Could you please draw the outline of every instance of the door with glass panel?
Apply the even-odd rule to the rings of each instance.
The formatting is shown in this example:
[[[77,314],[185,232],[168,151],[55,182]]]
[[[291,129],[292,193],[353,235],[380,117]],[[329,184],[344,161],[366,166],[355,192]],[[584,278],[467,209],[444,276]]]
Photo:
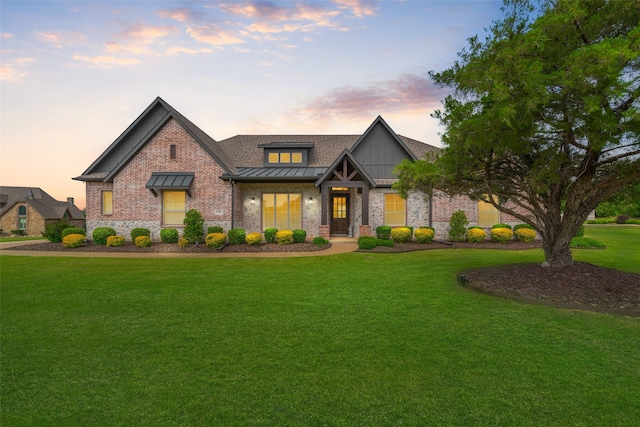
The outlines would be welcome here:
[[[331,195],[331,235],[348,235],[348,217],[349,219],[348,211],[349,199],[348,195]]]

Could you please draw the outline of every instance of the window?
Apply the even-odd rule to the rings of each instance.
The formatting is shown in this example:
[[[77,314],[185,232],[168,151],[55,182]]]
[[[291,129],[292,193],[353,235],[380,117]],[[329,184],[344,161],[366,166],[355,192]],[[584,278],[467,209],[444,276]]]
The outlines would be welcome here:
[[[186,191],[163,191],[163,225],[183,225],[186,211]]]
[[[500,222],[500,212],[492,204],[482,201],[478,201],[478,225],[482,227],[489,227]]]
[[[391,226],[406,226],[406,201],[399,194],[385,194],[384,207],[384,225]]]
[[[268,156],[268,162],[271,163],[279,163],[279,154],[277,153],[269,153]]]
[[[291,161],[291,153],[286,153],[282,152],[284,153],[280,153],[280,163],[290,163]]]
[[[303,164],[303,153],[299,152],[269,152],[267,158],[268,164]]]
[[[113,210],[112,191],[103,191],[102,194],[102,214],[105,215],[111,215],[113,214]]]
[[[302,153],[292,153],[291,156],[292,156],[291,159],[292,163],[302,163]]]
[[[302,195],[297,193],[287,194],[264,193],[262,198],[263,228],[275,227],[281,230],[285,229],[292,230],[302,228],[302,214],[301,207]]]
[[[176,145],[170,145],[170,159],[177,159],[177,149]]]
[[[27,214],[27,210],[25,206],[19,206],[18,209],[18,229],[22,230],[26,230],[27,226],[27,220],[26,216]]]

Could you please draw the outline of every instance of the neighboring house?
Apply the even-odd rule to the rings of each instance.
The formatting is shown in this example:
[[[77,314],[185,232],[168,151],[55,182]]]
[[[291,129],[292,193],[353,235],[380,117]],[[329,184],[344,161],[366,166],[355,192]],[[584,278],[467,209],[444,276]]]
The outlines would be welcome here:
[[[511,220],[493,209],[484,213],[485,206],[467,198],[442,196],[429,201],[421,194],[412,194],[404,200],[390,187],[395,180],[393,168],[404,159],[417,159],[438,148],[396,134],[380,116],[360,135],[240,135],[217,142],[159,97],[81,174],[73,179],[86,182],[88,236],[97,227],[107,226],[126,236],[135,226],[151,229],[153,239],[158,239],[160,229],[169,227],[182,228],[186,210],[196,209],[204,215],[205,226],[218,225],[225,229],[244,228],[247,232],[262,231],[268,227],[306,230],[308,237],[373,235],[378,225],[434,226],[438,237],[445,237],[452,212],[464,209],[472,225],[484,221],[488,225]]]
[[[0,227],[5,234],[15,230],[22,230],[24,235],[33,236],[39,236],[44,232],[47,224],[55,222],[65,222],[76,227],[84,228],[85,220],[83,212],[75,206],[73,198],[69,197],[66,202],[57,201],[40,188],[28,187],[13,187],[1,186],[0,191]]]

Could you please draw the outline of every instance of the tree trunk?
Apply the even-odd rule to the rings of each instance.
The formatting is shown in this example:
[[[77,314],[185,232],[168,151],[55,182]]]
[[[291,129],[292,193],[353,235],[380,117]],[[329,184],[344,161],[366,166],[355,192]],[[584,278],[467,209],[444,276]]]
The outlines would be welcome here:
[[[546,262],[550,264],[551,267],[561,267],[573,265],[573,260],[570,245],[570,239],[562,236],[555,236],[555,239],[543,239],[543,248]]]

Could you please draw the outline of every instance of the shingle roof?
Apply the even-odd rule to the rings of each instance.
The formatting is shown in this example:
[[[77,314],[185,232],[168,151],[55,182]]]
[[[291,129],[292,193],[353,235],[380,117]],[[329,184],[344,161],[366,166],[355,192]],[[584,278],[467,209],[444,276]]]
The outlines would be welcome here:
[[[2,215],[17,203],[25,203],[31,205],[45,219],[53,219],[57,220],[62,219],[67,211],[72,219],[85,219],[81,210],[77,208],[74,204],[67,201],[57,201],[47,193],[41,189],[36,187],[8,187],[4,186],[0,188],[1,200],[0,209],[0,215]]]

